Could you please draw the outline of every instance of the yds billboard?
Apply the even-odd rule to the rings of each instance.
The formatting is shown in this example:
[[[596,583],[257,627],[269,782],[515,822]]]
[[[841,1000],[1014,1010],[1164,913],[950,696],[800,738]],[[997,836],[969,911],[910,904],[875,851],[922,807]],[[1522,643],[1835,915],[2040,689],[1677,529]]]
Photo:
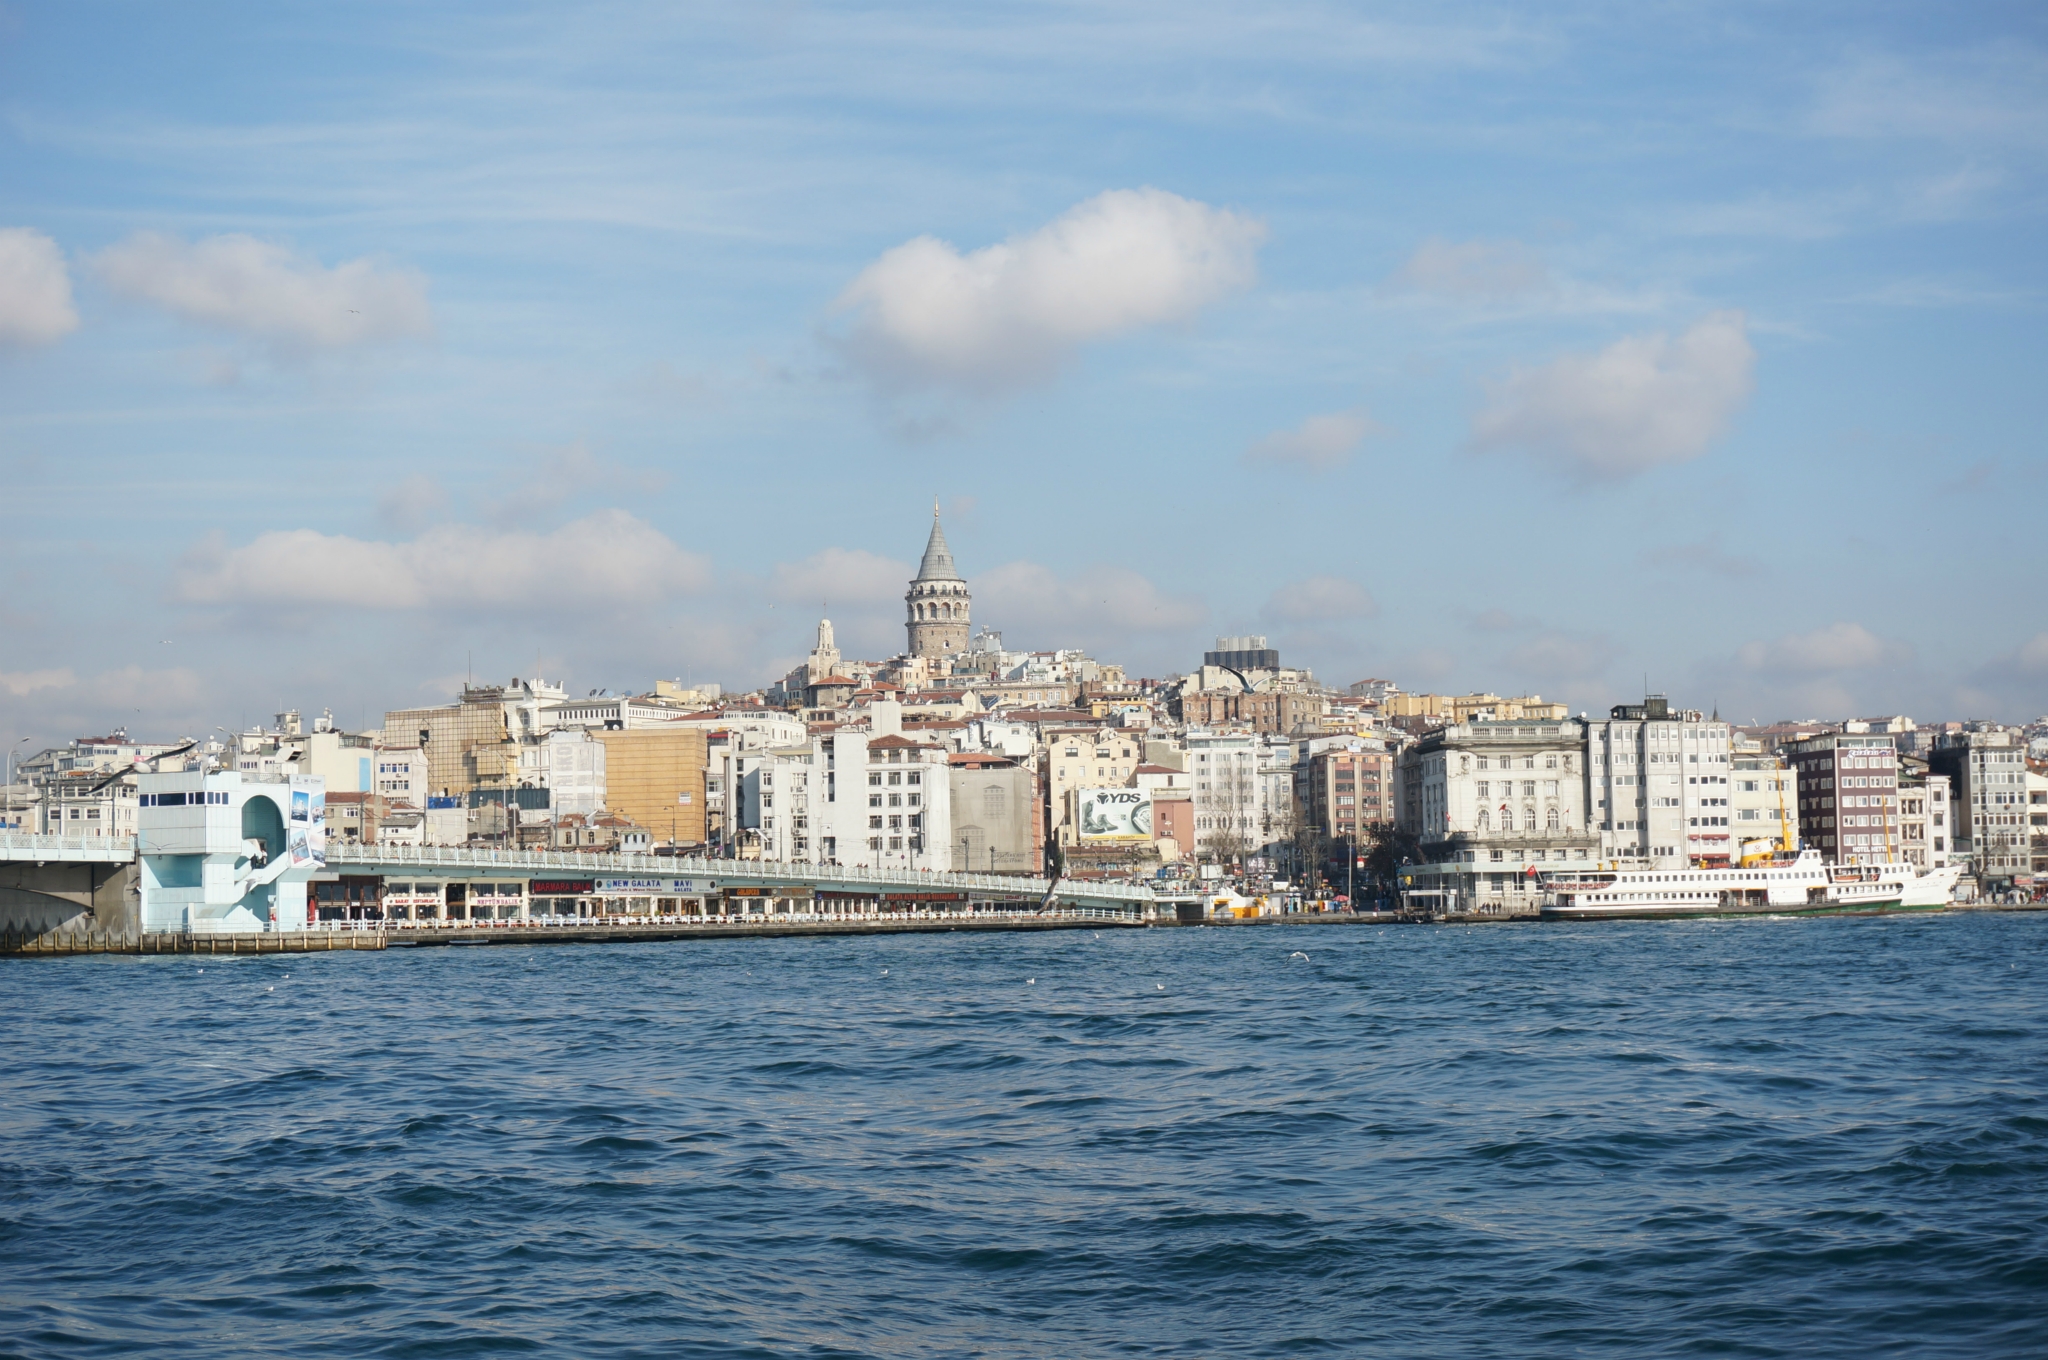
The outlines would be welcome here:
[[[1120,788],[1078,789],[1078,818],[1080,839],[1084,841],[1147,840],[1152,837],[1152,810],[1149,791]]]

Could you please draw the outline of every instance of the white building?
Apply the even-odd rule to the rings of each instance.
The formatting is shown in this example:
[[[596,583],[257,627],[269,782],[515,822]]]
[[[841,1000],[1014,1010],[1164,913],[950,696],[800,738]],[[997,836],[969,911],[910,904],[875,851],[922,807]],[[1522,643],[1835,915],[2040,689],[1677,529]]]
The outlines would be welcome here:
[[[1789,845],[1796,850],[1799,838],[1799,802],[1796,772],[1780,758],[1762,753],[1760,749],[1732,751],[1730,798],[1730,822],[1736,856],[1772,853]]]
[[[1192,786],[1194,832],[1199,850],[1212,857],[1221,858],[1253,853],[1293,832],[1293,745],[1284,741],[1269,741],[1254,733],[1213,733],[1196,730],[1186,733],[1187,772]]]
[[[1898,785],[1898,832],[1897,859],[1924,868],[1940,867],[1949,863],[1952,838],[1949,780],[1947,776],[1922,772],[1910,774],[1901,769]]]
[[[373,749],[373,787],[369,790],[387,803],[402,803],[416,810],[424,807],[429,785],[428,761],[424,750],[417,746],[405,747],[378,747]]]
[[[136,774],[105,774],[76,769],[41,784],[42,834],[76,837],[125,837],[136,835],[137,782]]]
[[[1590,810],[1601,834],[1603,859],[1646,860],[1656,867],[1721,866],[1738,859],[1732,808],[1733,752],[1730,726],[1696,711],[1672,709],[1663,696],[1648,696],[1642,705],[1616,705],[1608,720],[1591,722],[1586,728],[1586,765]]]
[[[584,729],[558,729],[548,733],[543,740],[521,747],[519,782],[549,789],[549,811],[556,816],[571,814],[593,815],[605,809],[606,787],[605,745]]]
[[[1402,752],[1397,766],[1396,817],[1402,829],[1435,846],[1461,840],[1473,862],[1501,864],[1514,872],[1560,859],[1589,859],[1600,841],[1587,807],[1586,725],[1575,721],[1460,722],[1432,732]]]
[[[730,844],[771,860],[945,871],[953,867],[953,837],[947,751],[937,743],[921,741],[893,732],[877,735],[850,727],[818,735],[800,745],[725,752],[720,773],[734,836]]]

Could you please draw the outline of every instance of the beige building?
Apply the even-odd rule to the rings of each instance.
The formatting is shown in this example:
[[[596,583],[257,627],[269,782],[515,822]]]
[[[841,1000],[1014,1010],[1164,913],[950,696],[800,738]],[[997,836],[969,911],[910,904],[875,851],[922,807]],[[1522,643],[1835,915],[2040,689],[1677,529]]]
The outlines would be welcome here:
[[[679,724],[673,727],[597,731],[590,734],[604,744],[605,805],[611,813],[621,814],[652,835],[657,843],[692,844],[706,842],[706,789],[707,737],[701,728]]]
[[[1039,761],[1046,774],[1047,802],[1057,820],[1052,830],[1057,841],[1070,844],[1076,839],[1071,817],[1074,791],[1084,788],[1117,787],[1133,785],[1137,768],[1143,761],[1143,733],[1111,728],[1066,728],[1046,731]]]
[[[1476,693],[1459,696],[1397,693],[1388,694],[1382,704],[1382,711],[1392,717],[1440,717],[1453,724],[1480,721],[1561,721],[1569,716],[1567,706],[1560,703],[1544,703],[1538,694],[1507,698],[1489,693]]]

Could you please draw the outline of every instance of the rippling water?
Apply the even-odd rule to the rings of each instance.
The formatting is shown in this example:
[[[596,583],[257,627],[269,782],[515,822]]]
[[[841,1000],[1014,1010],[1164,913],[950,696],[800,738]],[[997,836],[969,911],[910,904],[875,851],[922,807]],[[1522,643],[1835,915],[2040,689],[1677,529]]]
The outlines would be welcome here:
[[[0,1056],[0,1354],[749,1356],[1476,1355],[1978,1356],[2048,1354],[2048,916],[1457,928],[1262,928],[422,951],[251,959],[102,958],[0,965],[7,1042]]]

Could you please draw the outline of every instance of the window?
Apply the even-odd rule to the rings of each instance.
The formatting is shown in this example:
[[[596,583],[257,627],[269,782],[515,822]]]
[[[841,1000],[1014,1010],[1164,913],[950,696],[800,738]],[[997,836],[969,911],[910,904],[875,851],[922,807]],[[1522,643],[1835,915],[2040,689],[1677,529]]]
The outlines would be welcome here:
[[[912,786],[917,786],[921,784],[921,771],[910,771],[907,776],[907,783]]]
[[[870,772],[868,776],[868,782],[870,786],[878,786],[883,783],[881,772]]]
[[[1478,781],[1476,787],[1476,796],[1481,799],[1489,798],[1489,781]]]
[[[1522,790],[1524,797],[1534,797],[1536,793],[1536,785],[1535,781],[1523,781]]]
[[[1548,810],[1547,819],[1547,829],[1555,831],[1560,829],[1560,817],[1559,810],[1553,807]]]
[[[902,776],[900,772],[890,771],[888,777],[888,784],[891,786],[900,786],[902,782]]]
[[[869,807],[881,807],[883,804],[883,795],[877,793],[869,795]]]
[[[883,818],[879,815],[871,815],[868,820],[870,829],[880,829],[883,824]]]

